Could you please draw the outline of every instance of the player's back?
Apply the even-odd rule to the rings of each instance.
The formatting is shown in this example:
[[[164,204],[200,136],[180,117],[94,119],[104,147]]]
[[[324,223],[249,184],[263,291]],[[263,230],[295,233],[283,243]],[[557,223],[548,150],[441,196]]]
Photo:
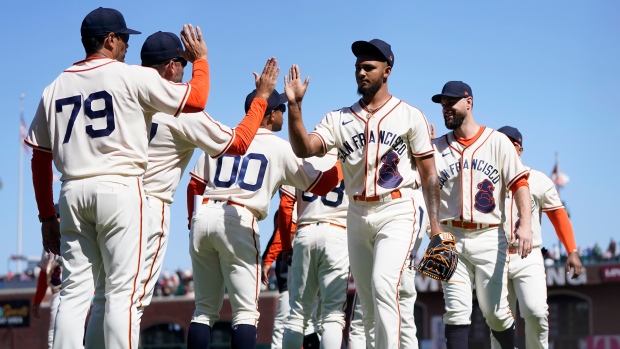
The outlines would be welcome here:
[[[207,184],[205,190],[204,197],[210,200],[229,200],[242,205],[254,212],[258,219],[262,220],[268,215],[270,201],[274,194],[281,184],[288,184],[298,187],[303,187],[310,191],[320,179],[321,171],[315,170],[308,162],[304,165],[301,160],[295,156],[289,143],[278,137],[271,131],[262,128],[258,131],[247,152],[244,156],[229,155],[225,154],[216,159],[201,156],[191,175]]]
[[[142,175],[146,169],[148,132],[147,128],[150,123],[150,116],[158,109],[173,115],[177,115],[186,100],[189,89],[187,85],[181,84],[164,83],[155,70],[138,66],[129,66],[124,63],[105,58],[96,58],[78,62],[64,72],[44,91],[42,102],[37,113],[44,112],[49,126],[50,145],[53,153],[56,167],[62,174],[63,180],[109,174],[136,176]]]
[[[336,224],[342,226],[346,226],[346,221],[349,199],[345,192],[344,180],[342,180],[335,188],[326,195],[321,197],[315,194],[298,189],[296,191],[296,195],[298,211],[298,225],[326,222]],[[333,149],[322,157],[314,157],[303,160],[309,162],[317,169],[323,171],[329,170],[338,161],[336,149]]]

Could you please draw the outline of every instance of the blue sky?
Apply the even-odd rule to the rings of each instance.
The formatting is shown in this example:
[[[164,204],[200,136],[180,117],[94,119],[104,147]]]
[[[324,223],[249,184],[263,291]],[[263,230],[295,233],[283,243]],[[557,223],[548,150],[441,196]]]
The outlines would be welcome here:
[[[509,125],[518,127],[524,135],[524,163],[549,175],[558,152],[563,171],[570,176],[570,183],[560,192],[570,211],[578,245],[585,246],[599,242],[605,249],[611,236],[617,241],[620,236],[608,219],[615,217],[620,188],[614,177],[619,171],[614,140],[620,125],[617,105],[620,100],[620,44],[619,1],[472,1],[468,2],[438,1],[349,2],[319,0],[315,1],[227,2],[197,1],[12,1],[3,5],[4,20],[0,23],[5,43],[0,99],[4,112],[0,133],[2,161],[0,176],[2,182],[0,220],[4,224],[3,241],[0,250],[0,275],[17,268],[8,258],[17,251],[19,115],[19,94],[24,93],[25,120],[30,123],[43,89],[64,69],[85,56],[80,43],[79,27],[84,16],[98,6],[117,8],[123,13],[129,27],[144,32],[131,37],[126,62],[139,65],[139,50],[146,37],[157,30],[179,32],[185,22],[202,27],[209,52],[212,85],[207,110],[214,118],[233,127],[242,119],[244,98],[253,87],[252,71],[260,71],[267,58],[275,56],[284,72],[293,64],[299,64],[303,76],[312,76],[304,104],[304,120],[310,130],[327,111],[350,105],[357,100],[353,56],[349,48],[353,41],[380,38],[392,45],[396,61],[388,86],[392,94],[421,109],[441,134],[445,133],[440,107],[429,100],[432,95],[439,92],[447,80],[462,80],[471,85],[475,100],[474,117],[478,123],[494,128]],[[185,189],[190,177],[184,174],[172,208],[171,238],[164,268],[171,269],[190,267],[186,226]],[[42,247],[30,171],[30,156],[24,155],[23,255],[40,256]],[[547,219],[543,216],[543,240],[547,248],[558,241]],[[271,217],[260,223],[262,247],[272,233]],[[54,192],[57,197],[61,185],[57,181]],[[276,89],[283,91],[281,76]],[[192,74],[188,66],[185,81]],[[288,138],[285,130],[279,136]]]

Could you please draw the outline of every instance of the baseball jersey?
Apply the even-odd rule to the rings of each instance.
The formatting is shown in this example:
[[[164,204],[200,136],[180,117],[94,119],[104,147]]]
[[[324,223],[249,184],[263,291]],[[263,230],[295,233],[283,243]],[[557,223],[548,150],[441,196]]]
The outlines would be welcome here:
[[[245,156],[231,155],[225,154],[217,159],[207,158],[202,154],[190,175],[207,186],[203,197],[212,200],[229,200],[243,205],[255,214],[258,220],[262,220],[268,215],[270,200],[282,184],[287,184],[297,187],[306,188],[306,191],[312,190],[322,177],[323,173],[297,157],[292,150],[290,143],[278,137],[269,130],[260,127]]]
[[[322,143],[325,152],[337,147],[338,157],[342,164],[345,185],[348,195],[364,195],[368,197],[386,194],[404,187],[418,187],[420,183],[418,171],[413,158],[433,154],[428,124],[423,112],[392,96],[386,103],[372,114],[366,111],[359,101],[351,106],[330,112],[322,120],[311,134],[318,136]]]
[[[172,203],[174,193],[179,183],[180,179],[192,156],[195,148],[198,147],[213,157],[218,157],[228,149],[234,140],[234,130],[213,120],[206,112],[188,114],[182,113],[176,118],[160,113],[153,115],[152,123],[149,137],[150,141],[148,149],[148,165],[144,177],[144,186],[145,194],[156,197],[164,202]]]
[[[96,57],[78,62],[63,72],[45,89],[30,128],[26,141],[31,147],[53,153],[55,166],[62,175],[61,180],[66,180],[113,174],[129,176],[142,176],[147,168],[147,148],[148,132],[152,114],[158,111],[177,116],[184,106],[190,91],[190,85],[172,83],[160,77],[156,70],[139,66],[131,66],[113,59]]]
[[[433,140],[435,151],[435,161],[441,195],[440,204],[439,221],[458,220],[487,224],[501,224],[505,219],[503,215],[507,190],[520,178],[527,175],[527,171],[509,139],[503,134],[488,128],[484,128],[475,141],[470,146],[464,146],[456,140],[453,131]]]
[[[296,199],[297,213],[297,222],[298,226],[309,224],[322,222],[331,223],[341,226],[346,227],[346,223],[349,199],[345,193],[344,181],[340,181],[336,187],[325,196],[319,197],[318,195],[288,186],[284,186],[280,189],[282,193]],[[303,160],[310,163],[317,169],[324,171],[329,170],[337,160],[337,153],[333,150],[323,157],[312,157]]]
[[[552,180],[547,176],[541,172],[526,166],[529,174],[528,181],[530,192],[532,207],[532,222],[533,246],[542,246],[542,241],[541,224],[542,212],[557,210],[564,207],[557,190]],[[509,190],[507,193],[506,212],[506,234],[510,242],[511,234],[516,229],[518,222],[518,211],[512,194]],[[511,246],[518,246],[518,241]]]

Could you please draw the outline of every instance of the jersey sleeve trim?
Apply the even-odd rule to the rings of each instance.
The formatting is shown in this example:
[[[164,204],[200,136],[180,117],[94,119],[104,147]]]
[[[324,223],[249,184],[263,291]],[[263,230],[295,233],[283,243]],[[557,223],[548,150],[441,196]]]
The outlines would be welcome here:
[[[178,117],[178,116],[184,108],[190,93],[191,89],[191,85],[187,84],[185,84],[186,86],[186,90],[182,100],[179,106],[174,115],[174,117]]]
[[[229,141],[220,153],[216,154],[215,156],[211,156],[211,158],[217,158],[221,156],[228,151],[228,150],[232,145],[235,139],[236,135],[236,133],[234,129],[232,129],[232,135]],[[221,130],[224,132],[226,131]]]
[[[434,148],[430,150],[422,153],[413,153],[412,151],[412,155],[415,157],[421,157],[429,155],[434,153],[435,152]]]
[[[295,193],[290,192],[290,191],[283,187],[281,187],[280,190],[282,193],[283,194],[288,196],[294,199],[296,199],[296,197]]]
[[[44,147],[41,147],[31,142],[26,139],[24,139],[25,144],[31,147],[31,148],[46,152],[51,153],[52,153],[52,149]]]
[[[317,177],[306,190],[303,191],[307,192],[311,192],[312,190],[320,180],[322,177],[324,173],[325,172],[320,172],[318,176]]]
[[[525,176],[526,180],[529,176],[529,172],[530,171],[527,170],[523,171],[517,175],[510,181],[507,183],[506,188],[511,188],[514,183],[520,179]]]
[[[322,144],[323,148],[323,155],[327,153],[327,145],[323,137],[318,133],[313,131],[308,135],[313,135],[317,137],[318,137]]]
[[[199,176],[195,173],[192,171],[190,171],[189,175],[193,178],[202,183],[206,185],[207,183],[208,185],[208,181],[203,178]]]
[[[543,208],[542,209],[543,212],[552,211],[564,208],[564,205],[560,205],[556,206]]]

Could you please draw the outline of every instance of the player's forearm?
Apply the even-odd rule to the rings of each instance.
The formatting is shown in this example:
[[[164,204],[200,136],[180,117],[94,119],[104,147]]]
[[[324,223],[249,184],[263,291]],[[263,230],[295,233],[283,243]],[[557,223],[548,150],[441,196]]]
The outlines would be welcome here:
[[[47,274],[42,268],[41,270],[38,279],[35,294],[33,301],[33,305],[37,305],[41,304],[47,290]]]
[[[260,98],[254,98],[246,115],[244,118],[235,129],[235,138],[231,146],[226,152],[227,154],[236,155],[244,155],[247,151],[262,122],[268,104],[267,101]]]
[[[296,200],[286,195],[281,196],[280,204],[278,210],[278,227],[282,250],[288,250],[292,249],[292,237],[293,233],[292,228],[292,221],[293,211]]]
[[[31,162],[32,178],[37,206],[39,213],[39,219],[46,218],[56,215],[56,211],[54,207],[53,190],[53,180],[52,163],[53,157],[51,153],[33,149],[33,154]]]
[[[192,78],[188,83],[191,87],[190,93],[182,111],[186,113],[199,112],[205,109],[210,89],[210,78],[209,65],[206,59],[197,59],[193,64]]]
[[[195,209],[194,204],[194,196],[198,195],[202,196],[206,187],[205,184],[193,178],[191,178],[187,188],[187,199],[188,221],[188,227],[190,227],[191,223],[192,216]]]
[[[524,185],[519,187],[514,193],[515,203],[517,207],[517,213],[519,220],[521,226],[531,227],[531,199],[530,194],[529,187]]]
[[[555,229],[557,235],[560,240],[564,246],[568,254],[575,252],[577,252],[577,248],[574,233],[571,222],[565,209],[561,207],[561,209],[550,211],[545,211]]]
[[[323,155],[323,150],[319,140],[314,137],[311,138],[308,134],[302,120],[301,102],[291,103],[289,101],[289,140],[293,150],[296,155],[301,158],[305,158],[319,155]]]
[[[438,178],[435,167],[434,158],[432,155],[420,158],[416,158],[416,163],[420,174],[423,193],[427,209],[431,231],[431,236],[441,231],[439,223],[440,192],[439,189]]]

